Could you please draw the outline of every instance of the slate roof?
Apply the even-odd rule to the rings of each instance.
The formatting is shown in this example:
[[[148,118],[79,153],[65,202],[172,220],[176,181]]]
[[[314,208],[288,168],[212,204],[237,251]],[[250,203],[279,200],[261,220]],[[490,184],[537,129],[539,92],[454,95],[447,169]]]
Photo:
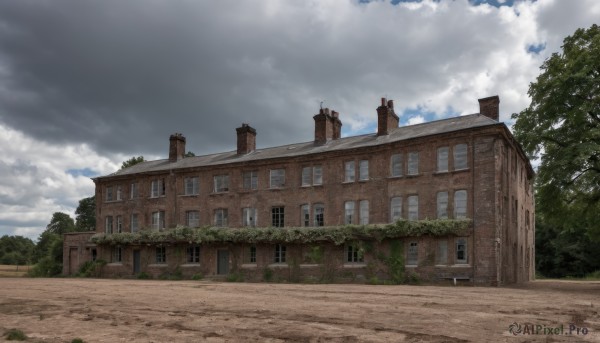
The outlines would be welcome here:
[[[260,149],[244,155],[237,155],[237,151],[232,151],[201,156],[187,157],[172,163],[167,159],[143,162],[108,175],[97,178],[99,179],[109,177],[141,173],[167,171],[173,169],[177,169],[206,166],[211,166],[284,157],[292,157],[320,153],[328,151],[338,151],[380,145],[393,142],[473,128],[498,125],[498,122],[479,114],[473,114],[395,128],[387,135],[378,136],[374,133],[348,137],[332,140],[322,145],[315,145],[313,141]]]

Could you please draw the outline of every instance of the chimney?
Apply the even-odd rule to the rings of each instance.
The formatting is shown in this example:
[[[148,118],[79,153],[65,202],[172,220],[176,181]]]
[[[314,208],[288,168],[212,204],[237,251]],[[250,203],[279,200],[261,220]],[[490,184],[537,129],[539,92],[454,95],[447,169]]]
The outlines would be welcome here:
[[[256,130],[250,126],[246,123],[243,123],[241,127],[236,128],[237,136],[237,154],[240,155],[248,154],[256,149]]]
[[[184,158],[185,153],[185,149],[186,139],[181,133],[175,133],[170,136],[169,162],[176,162]]]
[[[335,111],[331,111],[327,108],[321,108],[318,114],[313,117],[315,124],[315,144],[324,144],[328,141],[338,139],[341,137],[341,129],[342,123],[339,117],[339,113]]]
[[[377,109],[378,121],[378,125],[377,136],[386,135],[390,133],[392,129],[397,128],[399,124],[399,117],[395,114],[393,106],[393,100],[386,101],[386,98],[381,98],[381,105]]]
[[[496,121],[499,121],[499,103],[500,101],[498,95],[489,97],[486,98],[478,99],[479,104],[480,108],[480,114],[490,118]]]

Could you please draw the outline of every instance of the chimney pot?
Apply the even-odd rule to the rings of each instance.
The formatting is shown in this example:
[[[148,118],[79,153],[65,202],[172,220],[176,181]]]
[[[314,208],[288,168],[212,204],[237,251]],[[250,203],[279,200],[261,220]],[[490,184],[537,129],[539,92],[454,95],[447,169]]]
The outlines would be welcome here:
[[[399,117],[395,113],[393,107],[393,100],[389,100],[388,102],[386,98],[381,98],[381,105],[376,109],[378,117],[378,125],[377,136],[386,135],[393,129],[398,127],[399,121]]]
[[[389,108],[393,109],[394,108],[393,101],[394,100],[388,100],[387,104]]]
[[[386,98],[382,97],[381,100],[381,106],[385,106],[386,104]]]
[[[479,99],[478,100],[480,108],[480,114],[490,118],[496,121],[499,121],[499,101],[500,103],[499,97],[496,95],[490,97]]]
[[[247,154],[255,150],[256,150],[256,130],[246,123],[242,123],[242,127],[236,128],[237,136],[237,154],[242,155]]]
[[[186,138],[180,133],[175,133],[170,136],[169,142],[170,140],[169,155],[169,162],[176,162],[179,160],[184,158],[185,152]]]

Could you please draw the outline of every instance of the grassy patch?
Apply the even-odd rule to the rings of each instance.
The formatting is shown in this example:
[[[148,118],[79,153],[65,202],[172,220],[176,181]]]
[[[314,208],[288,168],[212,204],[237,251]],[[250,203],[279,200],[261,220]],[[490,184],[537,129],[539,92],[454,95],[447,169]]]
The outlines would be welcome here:
[[[6,340],[11,341],[23,341],[27,340],[28,337],[26,336],[24,332],[18,329],[9,329],[5,334]]]

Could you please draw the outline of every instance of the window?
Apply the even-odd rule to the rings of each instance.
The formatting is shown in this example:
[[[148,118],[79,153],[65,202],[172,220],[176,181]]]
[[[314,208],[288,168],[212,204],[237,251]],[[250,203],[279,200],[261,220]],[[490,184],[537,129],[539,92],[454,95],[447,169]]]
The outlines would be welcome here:
[[[448,192],[438,192],[437,195],[437,218],[440,219],[447,219],[448,217]]]
[[[354,201],[346,201],[344,206],[345,208],[345,218],[344,223],[347,224],[353,224],[354,221],[355,203]]]
[[[347,182],[354,182],[355,180],[355,162],[353,161],[347,161],[349,162],[345,162],[345,177],[344,181]]]
[[[152,228],[155,229],[163,229],[165,226],[165,212],[163,211],[155,211],[157,212],[152,212]]]
[[[419,172],[419,153],[417,152],[411,152],[409,153],[408,162],[408,174],[411,175],[417,175]]]
[[[113,186],[108,186],[110,187],[106,187],[106,201],[112,201],[114,200],[113,196]]]
[[[274,263],[285,263],[286,261],[286,246],[279,244],[278,243],[275,247],[275,250]]]
[[[272,169],[274,170],[270,170],[270,188],[279,188],[284,187],[285,181],[285,170],[283,169]]]
[[[272,226],[275,227],[284,227],[284,207],[273,207],[272,210]]]
[[[139,228],[138,215],[139,214],[132,214],[131,217],[130,224],[131,232],[137,232]]]
[[[365,225],[365,224],[369,224],[369,201],[367,200],[362,200],[359,202],[360,212],[360,224]]]
[[[220,227],[224,227],[228,226],[228,210],[226,209],[216,209],[214,213],[214,220],[215,226]]]
[[[448,166],[449,148],[447,147],[441,147],[437,149],[437,171],[440,172],[447,172],[448,170]]]
[[[322,174],[322,166],[318,165],[313,167],[313,185],[322,185],[323,181]]]
[[[319,166],[308,167],[304,167],[302,170],[302,186],[321,185],[322,185],[322,166],[318,165]]]
[[[436,257],[436,264],[443,265],[443,264],[447,264],[447,257],[448,259],[447,252],[447,241],[445,240],[441,240],[443,241],[438,241]]]
[[[390,201],[390,210],[391,222],[395,222],[400,219],[402,218],[402,197],[392,197]]]
[[[307,204],[305,204],[301,206],[301,222],[302,226],[306,227],[310,226],[310,206]]]
[[[315,204],[314,207],[314,226],[317,227],[324,226],[324,205],[322,204]]]
[[[113,230],[113,217],[111,216],[107,216],[105,219],[105,233],[108,234],[112,234]]]
[[[199,211],[187,211],[186,214],[186,225],[193,228],[195,227],[199,227],[200,225],[200,220]]]
[[[418,195],[413,195],[408,197],[408,219],[411,220],[418,220]]]
[[[255,227],[257,223],[256,218],[257,212],[256,208],[243,208],[242,211],[242,225],[246,227]]]
[[[458,238],[456,241],[456,263],[459,264],[466,264],[467,262],[467,242],[465,238]]]
[[[185,195],[195,195],[199,194],[199,177],[187,177],[184,179],[185,191]]]
[[[417,242],[409,242],[409,244],[407,252],[407,259],[406,264],[409,265],[417,265],[418,261],[418,246]]]
[[[214,192],[216,193],[229,191],[229,175],[218,175],[214,176]]]
[[[133,199],[138,198],[139,194],[138,188],[138,184],[137,182],[135,183],[131,183],[130,188],[130,198]]]
[[[165,194],[165,186],[164,179],[156,179],[158,180],[153,180],[151,184],[151,197],[153,198],[166,195]]]
[[[364,262],[362,253],[359,251],[358,247],[351,245],[347,245],[346,248],[346,261],[344,262],[351,263],[359,263]]]
[[[166,247],[162,246],[164,247],[157,247],[156,250],[155,262],[158,263],[166,263]]]
[[[118,215],[120,216],[116,216],[116,232],[121,234],[123,225],[122,216]]]
[[[367,160],[362,160],[360,161],[359,162],[359,180],[368,180],[369,178],[369,161]]]
[[[454,146],[454,169],[457,170],[466,169],[468,168],[467,151],[467,144],[459,144]]]
[[[393,154],[391,158],[391,169],[390,173],[392,177],[397,177],[402,176],[403,172],[402,167],[402,161],[403,155],[401,154]]]
[[[114,263],[118,263],[122,262],[122,248],[120,247],[113,247],[112,251],[111,262]]]
[[[199,263],[200,261],[200,246],[194,245],[192,246],[188,246],[187,249],[187,263]]]
[[[122,185],[121,187],[120,185],[116,187],[116,200],[122,200]]]
[[[256,246],[250,246],[248,250],[247,251],[247,257],[246,261],[249,263],[253,263],[254,265],[256,262]]]
[[[243,189],[248,190],[255,190],[257,189],[258,181],[258,172],[256,171],[251,171],[247,172],[243,172]]]
[[[459,190],[454,192],[454,218],[459,219],[466,218],[467,216],[467,191],[465,190]]]
[[[302,186],[310,186],[312,183],[312,168],[310,167],[304,167],[302,170]]]

